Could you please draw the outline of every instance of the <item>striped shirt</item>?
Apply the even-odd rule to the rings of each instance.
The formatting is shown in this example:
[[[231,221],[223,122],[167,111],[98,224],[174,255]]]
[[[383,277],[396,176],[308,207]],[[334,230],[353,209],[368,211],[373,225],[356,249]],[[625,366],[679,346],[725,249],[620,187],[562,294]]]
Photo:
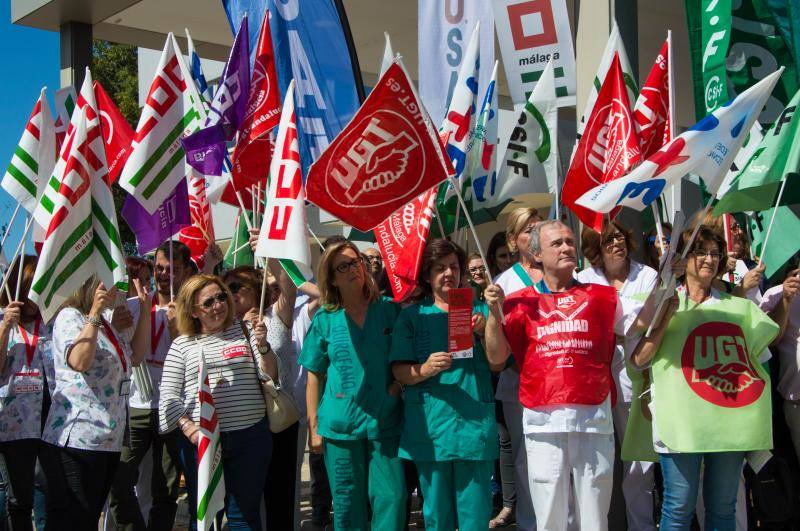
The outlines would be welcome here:
[[[205,359],[209,381],[222,433],[247,428],[264,418],[266,411],[256,368],[250,351],[255,352],[260,363],[260,356],[252,334],[250,348],[248,348],[239,321],[235,320],[233,324],[223,331],[211,335],[180,336],[173,341],[165,360],[160,387],[159,416],[159,429],[163,433],[173,430],[179,419],[185,414],[195,422],[199,423],[200,409],[198,402],[198,381],[199,363],[201,352]]]

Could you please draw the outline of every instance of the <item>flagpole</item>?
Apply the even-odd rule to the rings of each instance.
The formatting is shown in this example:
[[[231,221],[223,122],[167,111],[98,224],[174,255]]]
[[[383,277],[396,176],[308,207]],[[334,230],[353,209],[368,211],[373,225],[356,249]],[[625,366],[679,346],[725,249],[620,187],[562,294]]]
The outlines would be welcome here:
[[[669,129],[670,141],[675,138],[675,98],[674,69],[672,39],[672,31],[668,30],[667,40],[668,42],[668,102],[669,106],[668,113],[668,125]],[[674,222],[675,213],[681,208],[681,196],[682,179],[671,185],[671,211],[668,216],[668,219]]]
[[[779,192],[771,218],[759,256],[758,266],[760,267],[763,262],[763,258],[776,217],[776,216],[782,197],[788,179],[784,178],[780,188]]]
[[[322,252],[323,250],[323,253],[325,249],[323,244],[322,243],[313,231],[310,226],[309,224],[307,227],[308,232],[312,235],[312,236],[319,246]]]
[[[21,203],[17,203],[17,205],[10,219],[5,233],[0,241],[0,250],[4,247],[5,242],[10,232],[17,215],[21,207]]]
[[[239,225],[241,217],[241,209],[238,213],[234,229],[234,235],[231,244],[233,247],[233,268],[236,269],[236,262],[237,254],[236,252],[238,248],[239,229]]]
[[[174,298],[173,275],[173,244],[174,240],[170,237],[169,251],[170,273],[169,271],[170,277],[170,302],[173,302]]]
[[[267,275],[267,271],[266,266],[262,271],[262,280],[261,295],[259,307],[258,319],[258,323],[261,323],[263,319],[263,315],[265,300],[267,281],[266,282]]]
[[[446,236],[443,224],[442,223],[440,214],[438,210],[438,206],[436,206],[436,202],[434,200],[434,207],[436,215],[435,217],[436,217],[437,222],[440,232],[442,238],[445,238]]]
[[[7,285],[9,278],[8,271],[10,271],[13,266],[14,262],[16,261],[21,250],[25,251],[24,250],[24,244],[31,227],[33,223],[33,216],[31,216],[26,226],[19,244],[10,263],[9,262],[9,267],[3,279],[1,291],[4,289],[9,290]],[[10,296],[10,291],[6,291],[7,295],[9,295],[9,301],[13,300]]]
[[[23,238],[22,242],[23,249],[20,255],[20,261],[19,265],[16,285],[15,296],[14,300],[19,301],[20,292],[21,286],[21,280],[23,276],[24,260],[25,253],[24,250],[24,242],[26,238]],[[28,214],[28,224],[32,218],[32,214]]]
[[[448,179],[455,188],[458,201],[464,210],[464,214],[476,245],[478,253],[479,253],[484,264],[488,264],[486,257],[471,217],[468,212],[462,195],[452,176],[448,175]],[[500,319],[503,324],[505,324],[505,319],[499,304],[497,307]],[[487,278],[488,284],[492,284],[492,280],[487,271],[483,272]]]

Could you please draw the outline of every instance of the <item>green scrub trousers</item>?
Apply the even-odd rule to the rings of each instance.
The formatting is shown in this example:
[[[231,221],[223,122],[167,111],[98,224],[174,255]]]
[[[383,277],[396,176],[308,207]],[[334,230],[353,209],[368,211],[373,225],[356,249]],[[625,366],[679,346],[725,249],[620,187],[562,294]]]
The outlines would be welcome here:
[[[461,531],[485,531],[492,516],[492,498],[486,494],[491,490],[491,480],[493,469],[493,461],[489,460],[474,461],[460,460],[451,461],[415,461],[419,476],[420,484],[424,499],[423,512],[427,531],[452,531],[458,528]]]

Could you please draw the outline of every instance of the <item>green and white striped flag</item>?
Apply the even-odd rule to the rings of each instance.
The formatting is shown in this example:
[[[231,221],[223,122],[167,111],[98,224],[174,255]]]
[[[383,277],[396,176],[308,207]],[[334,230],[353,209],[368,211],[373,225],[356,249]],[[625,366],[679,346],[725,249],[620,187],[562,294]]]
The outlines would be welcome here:
[[[622,71],[625,84],[628,90],[629,102],[635,102],[637,98],[638,88],[629,59],[616,22],[614,22],[592,86],[580,121],[578,124],[578,138],[582,135],[586,122],[591,114],[600,90],[613,60],[615,52],[619,54],[620,64]]]
[[[56,161],[55,144],[55,125],[46,99],[46,88],[43,88],[26,125],[18,145],[15,150],[10,163],[0,185],[7,192],[29,212],[34,212],[41,189],[53,170]]]
[[[202,101],[173,34],[169,33],[167,40],[138,124],[130,155],[119,179],[121,187],[134,196],[148,212],[153,213],[174,190],[177,184],[186,177],[191,169],[186,163],[186,157],[180,141],[182,137],[198,130],[205,120],[206,114]]]
[[[83,84],[69,123],[66,131],[66,135],[57,158],[55,165],[46,182],[42,185],[38,202],[33,212],[36,222],[41,228],[46,230],[49,226],[58,200],[60,182],[65,173],[66,166],[71,150],[80,113],[75,109],[86,110],[86,125],[88,137],[93,137],[95,128],[96,134],[101,135],[101,127],[92,85],[93,81],[90,71],[87,67]],[[91,147],[96,158],[106,161],[103,141],[96,144],[92,143]]]
[[[38,306],[45,322],[50,321],[66,298],[94,273],[110,289],[113,285],[127,290],[126,274],[114,203],[110,186],[107,182],[108,172],[100,127],[89,127],[88,107],[76,112],[77,124],[72,134],[62,178],[58,181],[58,192],[53,198],[53,214],[46,233],[29,296]]]

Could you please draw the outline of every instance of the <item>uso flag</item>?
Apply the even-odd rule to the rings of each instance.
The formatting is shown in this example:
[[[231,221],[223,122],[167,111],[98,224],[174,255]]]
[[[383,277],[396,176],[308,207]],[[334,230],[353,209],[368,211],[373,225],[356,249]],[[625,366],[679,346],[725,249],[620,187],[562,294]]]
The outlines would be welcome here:
[[[389,215],[427,190],[443,181],[453,172],[434,128],[399,58],[388,68],[353,119],[309,170],[306,185],[307,198],[311,202],[361,231],[368,231],[384,221]]]

